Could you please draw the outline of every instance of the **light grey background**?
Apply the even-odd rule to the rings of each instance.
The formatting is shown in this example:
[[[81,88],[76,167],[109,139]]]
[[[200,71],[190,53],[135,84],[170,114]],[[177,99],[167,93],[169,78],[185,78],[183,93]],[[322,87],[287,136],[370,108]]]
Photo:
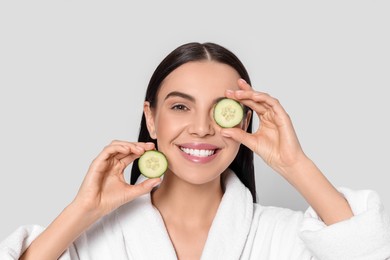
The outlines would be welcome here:
[[[390,55],[389,47],[390,17],[389,1],[337,1],[233,1],[198,1],[194,2],[174,1],[0,1],[0,201],[1,209],[0,240],[19,226],[25,224],[48,225],[74,197],[92,159],[113,139],[136,140],[146,85],[157,64],[174,48],[189,41],[212,41],[223,45],[236,53],[247,67],[255,88],[269,93],[279,99],[292,118],[303,148],[336,186],[346,186],[355,189],[374,189],[381,195],[386,209],[390,211],[390,193],[388,189],[390,133],[389,117]],[[262,204],[304,210],[308,205],[293,188],[256,158],[258,197]]]

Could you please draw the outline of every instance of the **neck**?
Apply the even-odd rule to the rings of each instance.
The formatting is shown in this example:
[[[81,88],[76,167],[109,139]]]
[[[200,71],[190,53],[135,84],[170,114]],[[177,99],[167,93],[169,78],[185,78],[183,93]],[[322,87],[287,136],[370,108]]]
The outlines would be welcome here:
[[[158,189],[153,192],[152,197],[152,202],[154,205],[160,212],[164,219],[168,219],[171,221],[186,225],[211,225],[211,223],[214,218],[222,198],[223,192],[221,186],[221,177],[217,178],[214,180],[204,184],[191,184],[177,177],[175,174],[168,172],[164,177],[163,181]]]

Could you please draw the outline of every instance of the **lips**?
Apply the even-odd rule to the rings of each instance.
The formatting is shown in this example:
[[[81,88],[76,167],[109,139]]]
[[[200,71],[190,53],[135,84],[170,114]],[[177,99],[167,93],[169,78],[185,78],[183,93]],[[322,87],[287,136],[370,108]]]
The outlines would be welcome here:
[[[215,150],[208,150],[200,149],[202,150],[197,149],[193,149],[181,147],[179,148],[185,153],[194,156],[203,157],[207,157],[213,155],[215,152]]]
[[[182,152],[182,155],[187,159],[193,162],[200,163],[205,163],[210,161],[215,158],[215,156],[220,148],[214,145],[202,143],[187,143],[185,144],[178,145],[178,146]]]

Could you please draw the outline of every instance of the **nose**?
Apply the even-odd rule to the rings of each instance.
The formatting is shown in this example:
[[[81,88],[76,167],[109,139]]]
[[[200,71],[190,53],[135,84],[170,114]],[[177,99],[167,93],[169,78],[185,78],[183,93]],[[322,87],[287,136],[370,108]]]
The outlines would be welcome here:
[[[191,135],[195,135],[199,137],[204,137],[210,135],[214,135],[215,133],[214,122],[212,118],[212,115],[206,112],[205,113],[197,112],[194,116],[192,121],[188,128],[188,130]]]

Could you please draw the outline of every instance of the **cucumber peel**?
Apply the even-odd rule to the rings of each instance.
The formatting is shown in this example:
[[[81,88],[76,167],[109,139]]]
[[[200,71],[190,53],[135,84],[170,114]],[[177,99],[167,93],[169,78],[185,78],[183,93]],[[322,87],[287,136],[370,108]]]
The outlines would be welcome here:
[[[167,169],[168,167],[168,162],[164,154],[158,151],[152,150],[148,150],[150,151],[146,151],[139,159],[138,162],[138,166],[140,170],[141,174],[148,178],[157,178],[163,175]]]
[[[213,112],[214,119],[218,125],[222,127],[223,128],[228,128],[233,127],[239,124],[242,120],[244,116],[244,112],[243,108],[241,104],[235,100],[227,98],[224,98],[217,103],[214,108],[214,114]]]

